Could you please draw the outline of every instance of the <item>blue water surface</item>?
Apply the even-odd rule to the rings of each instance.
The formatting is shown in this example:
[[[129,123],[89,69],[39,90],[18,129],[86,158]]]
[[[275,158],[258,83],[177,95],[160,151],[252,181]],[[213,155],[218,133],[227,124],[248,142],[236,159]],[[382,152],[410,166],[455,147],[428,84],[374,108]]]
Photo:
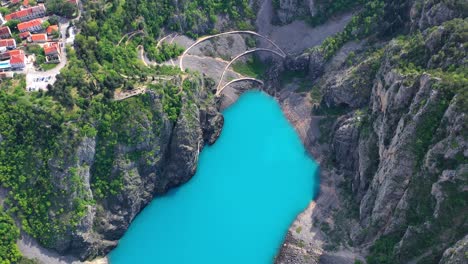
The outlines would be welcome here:
[[[161,197],[155,198],[152,203],[139,214],[121,240],[118,247],[110,254],[111,264],[153,263],[158,264],[230,264],[254,264],[271,263],[281,244],[289,226],[295,218],[308,204],[314,197],[318,184],[317,165],[307,154],[296,132],[283,115],[278,104],[274,99],[259,91],[245,93],[238,101],[224,112],[225,124],[220,138],[213,146],[205,148],[201,154],[197,173],[189,182]]]

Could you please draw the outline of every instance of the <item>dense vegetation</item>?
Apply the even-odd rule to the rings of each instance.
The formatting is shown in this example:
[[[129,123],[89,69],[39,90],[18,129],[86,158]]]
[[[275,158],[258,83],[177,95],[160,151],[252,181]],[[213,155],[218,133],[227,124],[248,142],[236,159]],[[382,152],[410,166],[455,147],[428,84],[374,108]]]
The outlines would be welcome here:
[[[60,193],[54,192],[52,187],[54,181],[51,176],[51,167],[43,165],[49,163],[52,157],[65,152],[64,148],[60,144],[59,134],[69,129],[63,122],[72,117],[66,115],[64,109],[50,99],[39,94],[25,95],[24,79],[14,79],[5,85],[12,85],[8,90],[4,85],[0,92],[0,133],[2,137],[0,152],[0,180],[3,186],[9,188],[13,194],[8,202],[11,212],[16,213],[20,219],[23,230],[38,238],[47,246],[54,241],[54,236],[66,231],[69,226],[76,226],[78,220],[84,209],[82,205],[85,201],[78,200],[70,207],[62,197],[70,197],[71,193],[64,191]],[[58,209],[59,215],[50,214],[52,208]]]
[[[102,93],[109,100],[116,89],[132,87],[140,80],[145,80],[159,74],[178,74],[178,72],[162,67],[148,68],[138,58],[138,46],[142,45],[147,53],[148,58],[160,62],[165,61],[181,54],[183,50],[177,45],[163,43],[156,48],[156,39],[162,37],[162,30],[174,30],[192,36],[213,31],[218,15],[227,15],[235,28],[250,28],[250,20],[255,16],[246,0],[233,0],[189,1],[175,2],[171,0],[157,1],[131,1],[115,0],[110,2],[98,1],[88,1],[83,3],[85,11],[77,25],[82,32],[75,37],[75,51],[69,49],[68,55],[71,62],[59,77],[54,87],[49,87],[49,94],[69,109],[74,107],[85,108],[89,105],[92,97]],[[50,2],[51,8],[56,3],[62,3],[58,0]]]
[[[76,5],[71,2],[67,0],[47,0],[46,3],[47,13],[57,15],[69,18],[73,17],[77,12],[78,10]]]
[[[147,57],[151,60],[161,63],[165,61],[167,61],[172,58],[175,58],[182,54],[184,50],[184,48],[176,44],[167,44],[166,42],[162,42],[160,46],[156,48],[156,46],[154,43],[150,43],[153,45],[147,45],[147,48],[145,45],[145,49]]]
[[[264,73],[265,74],[267,66],[256,56],[254,56],[249,58],[244,62],[240,61],[233,64],[232,67],[234,71],[245,76],[247,76],[259,79],[263,78]]]
[[[19,229],[15,225],[13,220],[8,214],[4,212],[2,207],[0,205],[0,264],[7,264],[14,263],[18,261],[22,258],[18,248],[16,244],[16,240],[18,239],[20,234]]]
[[[149,96],[117,102],[111,102],[114,92],[127,90],[153,82],[156,77],[165,79],[164,84],[154,85],[153,90],[162,97],[163,110],[171,121],[176,122],[182,106],[181,91],[189,91],[193,85],[187,80],[180,84],[170,80],[181,73],[178,69],[166,66],[146,67],[137,57],[137,47],[147,40],[157,38],[163,23],[171,24],[169,15],[176,11],[159,7],[159,1],[139,3],[135,6],[129,1],[114,1],[102,9],[99,2],[86,2],[88,10],[80,24],[83,32],[76,36],[74,49],[67,47],[68,63],[66,68],[62,69],[54,86],[48,86],[48,92],[25,94],[25,78],[18,77],[1,83],[0,98],[0,182],[14,193],[7,202],[10,212],[18,217],[22,229],[38,239],[43,245],[53,246],[57,238],[73,231],[79,224],[91,204],[117,194],[122,190],[123,182],[119,173],[111,173],[115,160],[115,149],[117,143],[136,144],[144,138],[129,127],[122,127],[122,121],[134,120],[134,114],[148,108]],[[54,178],[57,174],[57,168],[74,163],[69,159],[84,137],[97,137],[95,163],[90,169],[92,173],[91,186],[94,195],[93,200],[80,183],[80,172],[72,166],[62,177],[60,181]],[[237,17],[243,10],[239,2],[197,2],[208,12],[225,12]],[[152,54],[157,61],[176,56],[183,51],[177,46],[164,44]],[[127,30],[138,29],[141,25],[146,34],[128,37],[118,44]],[[147,17],[143,24],[127,23],[123,21],[134,21],[135,12]],[[155,130],[160,126],[160,114],[147,112],[144,116],[153,116]],[[30,52],[42,56],[41,51],[31,45]],[[154,16],[154,11],[167,12],[166,16]],[[73,183],[73,188],[63,188],[62,184]],[[227,4],[235,4],[240,8],[230,8]],[[8,261],[16,261],[12,255]],[[48,5],[62,3],[58,1]],[[140,8],[149,8],[145,12]]]
[[[167,60],[181,53],[180,48],[174,45],[166,45],[156,48],[156,39],[162,37],[163,29],[179,32],[195,37],[201,34],[212,32],[218,15],[228,15],[233,27],[242,28],[250,28],[249,20],[253,18],[254,14],[248,5],[248,0],[236,0],[222,1],[218,0],[204,1],[184,1],[176,2],[171,0],[157,1],[129,1],[116,0],[108,2],[98,1],[86,2],[85,9],[90,11],[85,13],[79,24],[82,29],[81,34],[77,36],[76,41],[77,50],[80,58],[84,60],[89,70],[99,76],[118,73],[129,75],[140,73],[142,63],[136,60],[137,46],[142,45],[148,53],[148,57],[157,61]],[[122,36],[129,36],[122,42]]]

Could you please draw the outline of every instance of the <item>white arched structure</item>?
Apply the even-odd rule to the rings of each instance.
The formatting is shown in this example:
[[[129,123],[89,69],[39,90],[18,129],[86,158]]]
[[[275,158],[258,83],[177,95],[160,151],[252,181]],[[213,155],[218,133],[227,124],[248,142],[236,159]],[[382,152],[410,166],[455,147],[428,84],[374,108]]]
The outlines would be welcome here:
[[[253,81],[258,83],[262,85],[264,85],[264,82],[255,78],[247,77],[242,77],[244,78],[240,78],[232,80],[224,85],[218,92],[217,90],[216,96],[219,96],[222,90],[229,86],[230,85],[237,82],[244,81]]]
[[[247,55],[248,54],[261,51],[268,52],[272,53],[284,59],[286,56],[276,51],[270,49],[262,48],[254,48],[256,49],[249,50],[242,53],[238,55],[229,62],[226,66],[221,76],[218,84],[217,89],[216,95],[219,95],[222,90],[226,86],[221,87],[222,82],[226,73],[232,64],[237,60],[243,56]]]
[[[184,57],[192,48],[201,43],[207,40],[217,37],[225,35],[236,34],[248,34],[256,36],[261,38],[265,40],[271,44],[276,48],[278,49],[281,54],[285,57],[286,53],[275,43],[271,40],[265,36],[253,31],[228,31],[230,32],[226,32],[213,35],[207,36],[200,38],[194,43],[187,48],[182,54],[180,58],[179,65],[180,70],[184,72],[183,61]]]

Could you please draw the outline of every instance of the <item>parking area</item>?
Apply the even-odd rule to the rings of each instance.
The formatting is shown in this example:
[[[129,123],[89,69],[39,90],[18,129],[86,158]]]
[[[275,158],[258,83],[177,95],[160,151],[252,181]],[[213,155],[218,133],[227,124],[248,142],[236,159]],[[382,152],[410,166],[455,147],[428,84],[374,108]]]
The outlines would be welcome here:
[[[49,76],[43,77],[35,77],[30,81],[28,86],[27,89],[28,91],[32,91],[47,90],[47,85],[51,83],[51,79],[53,78],[50,74]]]
[[[60,20],[61,32],[62,39],[59,41],[61,53],[60,56],[61,61],[57,65],[55,68],[46,71],[42,71],[38,70],[34,67],[34,63],[35,59],[34,56],[29,56],[24,71],[26,75],[26,88],[28,91],[32,91],[47,90],[47,85],[49,84],[53,85],[56,81],[56,77],[60,72],[60,70],[67,64],[66,48],[64,43],[69,43],[70,45],[74,42],[69,40],[74,38],[74,33],[67,38],[66,37],[66,32],[68,28],[69,24],[68,20]]]

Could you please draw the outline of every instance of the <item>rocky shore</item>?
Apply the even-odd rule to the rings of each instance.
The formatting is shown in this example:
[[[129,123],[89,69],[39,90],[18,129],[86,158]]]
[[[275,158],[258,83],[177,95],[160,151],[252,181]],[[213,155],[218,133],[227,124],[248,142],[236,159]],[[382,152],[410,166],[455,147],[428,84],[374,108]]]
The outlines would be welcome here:
[[[88,205],[87,212],[75,230],[70,230],[64,235],[59,233],[48,250],[40,246],[35,239],[23,234],[17,245],[25,257],[38,260],[43,263],[77,263],[105,255],[113,249],[138,213],[157,195],[162,195],[170,189],[186,182],[195,174],[197,167],[198,155],[206,144],[213,144],[219,136],[224,121],[222,116],[214,106],[213,85],[210,81],[200,77],[191,80],[195,88],[190,94],[183,92],[182,97],[184,104],[176,121],[171,121],[162,108],[161,95],[150,89],[143,97],[128,99],[133,101],[146,100],[146,107],[131,103],[133,118],[125,120],[119,124],[119,129],[134,138],[132,142],[123,137],[118,140],[112,157],[114,164],[109,177],[122,180],[122,191],[106,197],[101,197],[91,191],[91,169],[98,158],[96,152],[105,139],[98,137],[84,137],[77,141],[78,135],[72,135],[64,139],[62,143],[69,155],[65,161],[59,161],[62,157],[57,157],[50,162],[52,176],[62,179],[55,188],[64,189],[73,176],[71,171],[76,171],[78,177],[73,178],[84,189],[67,198],[71,201],[82,195],[96,196],[96,204]],[[99,259],[97,263],[105,262],[105,259]]]
[[[466,137],[460,137],[461,130],[466,129],[466,114],[460,108],[459,96],[442,92],[437,88],[446,85],[440,77],[424,72],[413,75],[398,70],[397,59],[405,56],[400,42],[396,40],[377,45],[382,53],[365,53],[368,48],[355,44],[345,45],[328,63],[317,59],[317,53],[305,54],[282,64],[277,71],[290,70],[308,71],[308,78],[315,83],[310,92],[290,92],[287,87],[276,87],[272,93],[279,99],[286,114],[297,130],[311,154],[321,165],[321,180],[319,197],[292,224],[275,263],[353,263],[358,260],[364,262],[376,243],[395,243],[390,258],[395,258],[394,263],[445,263],[449,260],[455,263],[462,263],[464,258],[459,255],[460,246],[466,249],[465,236],[466,224],[453,218],[466,219],[466,214],[461,212],[451,212],[452,217],[442,220],[440,204],[466,193],[466,164],[467,150]],[[415,30],[423,30],[423,38],[420,49],[427,49],[428,54],[423,63],[426,68],[445,68],[443,60],[435,61],[436,54],[447,49],[457,33],[447,29],[453,27],[442,23],[456,17],[457,13],[444,4],[429,1],[416,11],[416,6],[411,6],[406,11],[412,15],[405,26]],[[433,130],[438,136],[424,144],[427,149],[415,151],[421,139],[422,127]],[[436,202],[429,212],[420,212],[423,203],[430,203],[433,198]],[[272,89],[277,82],[274,68],[268,75],[272,79],[267,89]],[[426,221],[412,220],[413,210],[425,215]],[[344,60],[351,54],[361,54],[351,65]],[[430,233],[435,244],[426,244],[421,240]],[[448,189],[443,190],[441,184],[460,186],[449,193]],[[458,161],[449,167],[442,166],[458,155]],[[310,123],[304,130],[304,123],[311,119],[318,119],[324,122]],[[314,137],[316,130],[328,133]],[[460,52],[466,56],[466,49],[459,45]],[[445,43],[440,38],[441,34],[446,34]],[[434,15],[437,19],[430,20],[428,14]],[[387,242],[394,237],[399,237],[395,242]],[[446,223],[443,229],[439,228],[442,222]],[[309,97],[318,94],[320,99]],[[310,106],[312,101],[317,102],[316,106]],[[450,146],[446,142],[458,142]],[[332,114],[323,109],[334,110]],[[435,26],[435,31],[426,29]],[[449,59],[457,61],[461,57]],[[445,249],[451,246],[455,249]]]

